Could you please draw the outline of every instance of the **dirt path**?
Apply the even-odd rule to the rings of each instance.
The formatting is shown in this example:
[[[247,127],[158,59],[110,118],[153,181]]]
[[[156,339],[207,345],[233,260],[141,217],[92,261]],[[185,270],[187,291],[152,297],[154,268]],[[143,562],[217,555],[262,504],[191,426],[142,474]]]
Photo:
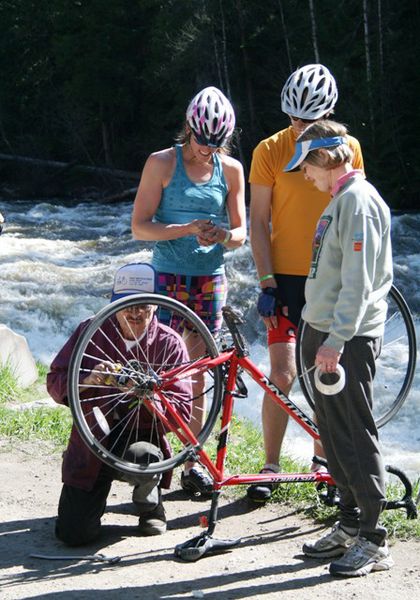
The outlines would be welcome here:
[[[393,545],[392,552],[396,565],[391,571],[371,574],[367,577],[354,579],[334,579],[328,573],[328,562],[305,559],[301,553],[303,540],[318,534],[322,528],[296,514],[290,509],[275,505],[252,509],[244,499],[224,499],[219,513],[220,519],[215,536],[223,538],[239,537],[243,540],[240,546],[226,553],[207,557],[195,563],[182,562],[174,557],[174,546],[200,533],[199,516],[207,513],[208,503],[188,500],[179,489],[177,476],[173,488],[165,497],[169,529],[165,535],[149,538],[137,537],[135,527],[137,519],[131,512],[129,485],[115,483],[112,489],[108,510],[104,518],[104,534],[101,542],[82,549],[65,549],[53,536],[54,519],[60,488],[60,457],[51,453],[46,446],[32,447],[26,444],[18,449],[0,441],[0,523],[0,598],[4,600],[33,598],[42,599],[109,599],[176,600],[184,598],[205,598],[220,600],[245,598],[310,600],[315,598],[393,600],[403,597],[420,600],[420,542],[398,542]],[[76,559],[55,561],[30,558],[32,553],[51,555],[66,554],[76,555],[96,553],[122,557],[118,564],[84,562]]]

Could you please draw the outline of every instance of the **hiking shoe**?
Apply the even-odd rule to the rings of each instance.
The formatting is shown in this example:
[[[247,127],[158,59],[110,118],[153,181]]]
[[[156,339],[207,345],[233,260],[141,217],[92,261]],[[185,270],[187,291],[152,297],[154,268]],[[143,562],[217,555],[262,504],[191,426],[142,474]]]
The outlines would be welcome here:
[[[213,490],[213,482],[206,472],[201,469],[193,466],[187,474],[183,473],[181,475],[181,486],[183,490],[196,496],[211,497]]]
[[[321,464],[316,462],[312,462],[310,469],[310,472],[313,473],[328,473],[328,468],[325,466]]]
[[[141,535],[147,536],[160,535],[166,532],[167,526],[165,511],[162,504],[160,502],[156,507],[156,508],[150,511],[144,513],[140,515],[139,522],[139,531]]]
[[[363,537],[359,537],[357,542],[351,546],[341,558],[331,563],[329,570],[332,575],[353,576],[359,576],[366,575],[372,571],[388,570],[393,566],[394,562],[390,554],[386,540],[383,546],[379,546],[375,544]]]
[[[247,490],[247,497],[255,502],[264,502],[268,501],[271,497],[273,491],[277,486],[279,484],[269,483],[259,483],[250,485]],[[263,468],[259,473],[275,473],[275,471],[271,469],[267,468]]]
[[[309,541],[303,545],[302,549],[305,555],[312,558],[330,558],[340,556],[346,553],[349,548],[355,544],[358,538],[357,534],[359,530],[355,529],[353,534],[348,533],[341,528],[339,522],[336,522],[331,531],[315,541]]]

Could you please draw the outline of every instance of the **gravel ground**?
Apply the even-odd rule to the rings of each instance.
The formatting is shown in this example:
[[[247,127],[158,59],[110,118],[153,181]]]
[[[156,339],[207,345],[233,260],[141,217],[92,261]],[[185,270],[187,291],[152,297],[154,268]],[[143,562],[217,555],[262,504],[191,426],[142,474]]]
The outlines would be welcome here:
[[[33,598],[42,599],[90,599],[95,596],[105,600],[117,598],[151,600],[163,599],[204,598],[219,600],[246,598],[310,600],[329,596],[335,600],[367,598],[371,600],[420,599],[420,542],[394,542],[391,553],[396,563],[393,569],[354,579],[334,578],[328,574],[328,561],[317,561],[305,558],[300,551],[304,539],[319,535],[324,528],[294,513],[288,506],[272,505],[256,508],[249,505],[245,498],[233,499],[226,496],[222,500],[215,537],[226,538],[241,538],[241,545],[227,552],[207,557],[193,563],[181,561],[174,556],[174,546],[200,533],[199,517],[207,512],[208,502],[188,500],[179,487],[179,474],[175,474],[173,488],[164,495],[169,528],[165,535],[148,538],[138,536],[136,530],[137,517],[132,513],[131,490],[127,484],[115,483],[111,492],[108,509],[103,520],[103,535],[100,541],[83,549],[67,549],[54,538],[53,529],[60,487],[60,457],[46,446],[25,444],[13,447],[7,442],[0,442],[0,518],[1,522],[0,547],[0,598],[4,600]],[[82,561],[79,556],[96,553],[122,557],[118,563]],[[33,553],[48,555],[72,555],[70,560],[39,559],[31,557]]]

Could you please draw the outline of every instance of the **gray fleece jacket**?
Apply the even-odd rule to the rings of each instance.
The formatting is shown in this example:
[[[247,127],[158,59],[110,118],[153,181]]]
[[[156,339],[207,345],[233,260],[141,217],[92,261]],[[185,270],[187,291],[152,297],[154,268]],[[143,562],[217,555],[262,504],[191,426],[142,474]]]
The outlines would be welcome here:
[[[302,318],[315,329],[329,334],[324,344],[342,352],[345,342],[357,335],[374,338],[383,335],[387,306],[385,299],[392,283],[392,254],[390,232],[390,210],[374,187],[359,173],[350,178],[332,199],[319,220],[313,242],[311,266],[305,288],[306,304],[302,313]]]

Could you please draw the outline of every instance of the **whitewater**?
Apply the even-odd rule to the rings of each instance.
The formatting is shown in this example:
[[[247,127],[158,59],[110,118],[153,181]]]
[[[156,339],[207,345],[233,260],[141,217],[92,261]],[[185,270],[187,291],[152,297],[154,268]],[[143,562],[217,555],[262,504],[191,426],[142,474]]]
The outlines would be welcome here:
[[[95,313],[109,301],[113,278],[116,269],[126,263],[137,261],[150,262],[153,244],[132,240],[130,224],[132,203],[105,204],[94,201],[69,202],[13,200],[0,202],[0,211],[6,218],[6,228],[0,239],[0,322],[25,337],[36,360],[47,365],[80,321]],[[227,274],[229,283],[228,304],[241,309],[245,319],[244,332],[250,347],[251,357],[267,375],[268,364],[263,325],[256,312],[255,301],[258,293],[257,278],[248,241],[242,248],[226,253]],[[414,481],[420,476],[420,377],[417,370],[412,390],[403,407],[394,419],[380,430],[380,437],[386,462],[403,468]],[[402,292],[414,316],[417,334],[419,339],[420,291],[418,283],[420,274],[420,213],[394,213],[392,219],[392,231],[395,283]],[[291,422],[286,435],[285,450],[298,458],[309,461],[312,454],[312,442],[306,433]],[[249,397],[237,401],[236,411],[256,423],[260,423],[261,391],[249,382]],[[295,384],[291,396],[301,397],[299,386]]]

